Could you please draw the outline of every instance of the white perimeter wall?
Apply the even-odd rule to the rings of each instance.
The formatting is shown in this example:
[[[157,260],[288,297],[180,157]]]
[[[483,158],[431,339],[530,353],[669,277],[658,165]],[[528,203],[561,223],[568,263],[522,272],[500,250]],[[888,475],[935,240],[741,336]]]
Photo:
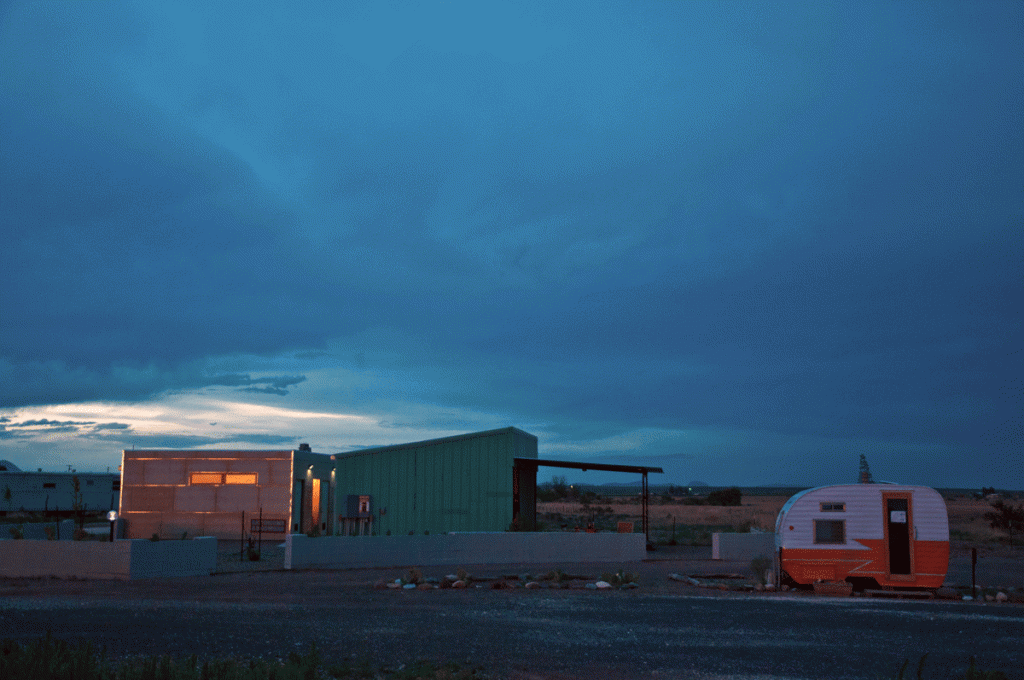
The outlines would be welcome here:
[[[45,577],[128,580],[141,578],[210,575],[216,567],[217,539],[203,537],[185,541],[118,540],[114,542],[80,541],[12,540],[0,542],[0,578]]]
[[[760,557],[772,558],[775,550],[775,533],[712,533],[712,559],[721,560],[741,560],[745,561]]]
[[[531,533],[499,532],[416,536],[368,537],[330,537],[310,538],[302,534],[290,534],[286,543],[285,569],[324,568],[329,569],[453,565],[554,563],[565,562],[632,562],[647,559],[645,534]]]

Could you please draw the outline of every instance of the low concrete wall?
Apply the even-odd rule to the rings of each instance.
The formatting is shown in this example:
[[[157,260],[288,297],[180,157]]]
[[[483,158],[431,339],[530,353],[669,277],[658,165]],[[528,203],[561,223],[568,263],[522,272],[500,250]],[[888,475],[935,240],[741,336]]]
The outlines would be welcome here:
[[[0,524],[0,540],[12,539],[10,528],[20,528],[24,533],[23,539],[34,540],[46,540],[45,527],[52,527],[60,540],[72,540],[76,522],[72,519],[58,521],[39,523],[12,523]]]
[[[731,560],[751,560],[757,557],[772,558],[775,548],[775,533],[713,533],[712,538],[712,559]]]
[[[290,534],[286,542],[285,568],[358,568],[482,564],[517,564],[573,562],[631,562],[646,559],[646,540],[644,534],[580,533],[532,533],[500,532],[496,533],[474,533],[420,536],[374,537],[331,537],[309,538],[303,534]]]
[[[114,542],[80,541],[13,540],[0,542],[0,577],[46,577],[129,580],[142,578],[210,575],[216,568],[217,539],[204,537],[186,541],[119,540]]]

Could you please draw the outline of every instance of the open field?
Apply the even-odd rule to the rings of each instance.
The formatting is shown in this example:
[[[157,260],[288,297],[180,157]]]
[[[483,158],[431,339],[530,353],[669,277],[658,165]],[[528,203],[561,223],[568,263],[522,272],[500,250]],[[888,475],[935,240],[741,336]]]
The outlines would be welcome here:
[[[677,543],[684,545],[710,545],[710,532],[747,531],[750,527],[773,532],[777,515],[789,496],[779,495],[743,495],[741,506],[729,507],[684,504],[684,499],[678,497],[667,503],[659,496],[652,494],[649,510],[652,542],[665,545],[672,539],[673,523]],[[577,501],[539,502],[537,508],[539,520],[548,531],[583,529],[592,521],[599,530],[614,530],[617,521],[632,521],[637,532],[641,526],[641,507],[636,497],[600,496],[586,507]],[[945,496],[950,525],[951,547],[955,550],[971,546],[984,546],[989,549],[995,549],[1006,542],[1006,534],[992,529],[983,515],[992,509],[988,501],[961,494]],[[1014,536],[1015,544],[1024,545],[1024,536]],[[1008,500],[1015,504],[1021,501]]]

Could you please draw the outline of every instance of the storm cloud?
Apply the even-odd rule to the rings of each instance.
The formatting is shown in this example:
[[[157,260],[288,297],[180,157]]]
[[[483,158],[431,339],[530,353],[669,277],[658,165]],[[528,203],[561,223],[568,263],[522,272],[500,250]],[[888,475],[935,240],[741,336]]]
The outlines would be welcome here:
[[[0,10],[0,195],[0,400],[6,433],[47,409],[82,403],[123,404],[109,419],[132,427],[129,409],[154,408],[172,393],[357,416],[381,425],[375,430],[324,430],[322,443],[342,448],[514,424],[541,435],[541,453],[663,462],[676,483],[697,477],[723,483],[820,483],[854,478],[858,453],[872,453],[875,475],[933,484],[1024,485],[1024,470],[1007,464],[1020,440],[1022,182],[1024,178],[1024,57],[1018,35],[1024,12],[1019,3],[433,3],[396,6],[373,3],[12,3]],[[210,424],[191,433],[146,431],[192,447],[232,441]],[[276,435],[216,416],[200,420],[266,439],[310,432],[299,422]],[[18,438],[5,433],[0,456],[36,456]]]

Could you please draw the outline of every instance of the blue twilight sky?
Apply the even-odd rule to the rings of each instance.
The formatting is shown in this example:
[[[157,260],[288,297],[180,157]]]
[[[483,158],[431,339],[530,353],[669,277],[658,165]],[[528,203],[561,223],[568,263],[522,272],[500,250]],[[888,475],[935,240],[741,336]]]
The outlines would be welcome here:
[[[938,486],[1023,488],[1021,289],[1024,221],[1024,6],[1019,2],[419,2],[11,2],[0,9],[0,455],[27,469],[116,467],[124,447],[291,448],[304,441],[325,454],[512,425],[539,435],[541,457],[664,466],[667,474],[651,482],[812,485],[855,481],[859,454],[866,454],[876,478]],[[578,481],[631,481],[588,473]]]

